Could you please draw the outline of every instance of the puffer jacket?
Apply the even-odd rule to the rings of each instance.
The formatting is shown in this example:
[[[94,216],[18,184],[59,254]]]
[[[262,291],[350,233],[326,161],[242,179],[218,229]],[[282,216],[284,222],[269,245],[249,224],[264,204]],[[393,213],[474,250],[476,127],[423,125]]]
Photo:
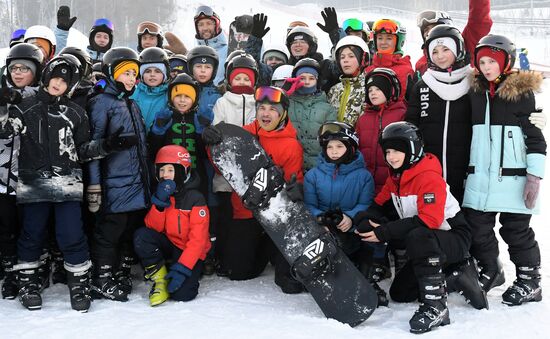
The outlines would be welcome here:
[[[228,45],[227,38],[224,32],[222,30],[219,34],[211,39],[196,39],[197,45],[204,45],[209,46],[215,49],[218,55],[219,59],[219,64],[216,75],[214,79],[214,84],[217,85],[224,81],[225,73],[224,65],[227,57],[228,51]]]
[[[522,71],[510,75],[496,89],[495,96],[491,98],[487,82],[479,77],[474,78],[470,92],[472,109],[472,122],[473,130],[468,171],[463,206],[481,211],[529,214],[538,213],[538,205],[533,209],[526,208],[523,197],[527,173],[541,178],[545,175],[546,143],[542,132],[528,121],[529,116],[535,109],[535,99],[533,91],[540,89],[542,81],[542,75]]]
[[[212,124],[215,125],[222,121],[226,123],[233,124],[241,127],[254,121],[256,113],[256,111],[254,95],[250,94],[237,94],[230,92],[226,92],[222,97],[217,100],[213,108],[214,118]]]
[[[376,68],[380,67],[389,68],[393,70],[396,74],[401,86],[400,99],[404,99],[407,89],[407,85],[409,77],[413,78],[414,74],[409,56],[403,56],[400,54],[386,54],[376,53],[373,57],[371,65],[366,68],[365,73],[369,73]]]
[[[214,113],[213,109],[216,103],[222,96],[218,88],[211,83],[204,85],[200,86],[201,89],[199,94],[198,103],[197,113],[195,116],[195,124],[196,130],[198,134],[202,134],[203,129],[210,125],[214,119]]]
[[[332,120],[336,120],[336,110],[327,102],[327,98],[324,91],[313,95],[292,95],[290,98],[290,103],[288,111],[289,116],[298,133],[298,139],[303,147],[304,165],[304,170],[309,170],[315,166],[317,157],[322,150],[317,138],[319,128],[325,121]]]
[[[338,121],[345,122],[355,127],[358,118],[366,108],[365,73],[361,73],[356,77],[341,77],[340,82],[331,88],[328,94],[328,99],[330,104],[337,109],[337,117]]]
[[[93,160],[89,164],[90,185],[99,184],[102,188],[102,208],[105,213],[118,213],[134,211],[149,207],[150,198],[149,185],[150,172],[148,166],[148,157],[146,145],[146,136],[144,120],[136,103],[118,89],[112,80],[108,80],[104,92],[94,97],[89,101],[88,108],[91,124],[91,134],[93,140],[98,140],[114,133],[123,126],[123,133],[134,134],[139,138],[138,144],[126,150],[112,153],[100,160]]]
[[[168,97],[167,92],[168,86],[167,82],[156,87],[151,87],[147,85],[142,81],[137,84],[134,92],[130,98],[139,106],[142,115],[146,126],[146,131],[149,131],[154,121],[156,114],[168,107]]]

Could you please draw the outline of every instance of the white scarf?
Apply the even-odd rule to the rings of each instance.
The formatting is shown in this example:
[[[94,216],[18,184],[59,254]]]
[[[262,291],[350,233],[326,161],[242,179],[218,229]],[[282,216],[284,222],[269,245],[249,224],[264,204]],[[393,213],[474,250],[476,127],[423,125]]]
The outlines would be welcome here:
[[[451,73],[447,72],[440,72],[430,69],[425,72],[422,78],[426,84],[432,90],[442,99],[448,101],[454,101],[467,94],[470,88],[469,76],[473,70],[469,65],[453,71]]]

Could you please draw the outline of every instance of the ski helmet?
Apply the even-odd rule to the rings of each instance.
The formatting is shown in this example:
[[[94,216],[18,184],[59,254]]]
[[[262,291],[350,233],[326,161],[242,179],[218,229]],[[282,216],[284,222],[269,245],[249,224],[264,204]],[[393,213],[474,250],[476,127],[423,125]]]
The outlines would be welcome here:
[[[312,58],[304,58],[300,60],[294,65],[294,66],[292,74],[292,77],[296,77],[299,69],[305,67],[309,67],[314,69],[318,74],[319,76],[320,72],[320,65],[318,61]]]
[[[361,20],[354,18],[351,18],[347,19],[343,22],[342,27],[347,36],[353,35],[352,32],[359,32],[361,33],[361,37],[365,42],[369,42],[371,39],[371,31],[367,24],[364,24]]]
[[[77,47],[67,46],[60,51],[59,55],[68,54],[75,56],[80,62],[81,66],[81,73],[83,78],[87,78],[91,74],[92,70],[92,60],[88,52]]]
[[[474,56],[474,64],[477,70],[480,71],[478,60],[478,54],[481,49],[486,47],[504,52],[505,56],[504,65],[501,65],[501,75],[506,74],[511,70],[515,63],[516,57],[516,47],[514,43],[508,38],[506,36],[489,34],[481,39],[478,43],[475,49]]]
[[[168,145],[163,147],[156,153],[155,163],[157,180],[161,181],[160,178],[160,168],[168,164],[173,164],[175,171],[175,175],[174,179],[177,188],[180,188],[183,183],[187,182],[190,177],[192,164],[191,156],[187,149],[178,145]]]
[[[41,76],[43,66],[44,56],[42,52],[36,45],[25,43],[21,43],[12,47],[9,51],[7,55],[5,63],[7,67],[15,60],[19,59],[23,59],[28,60],[34,63],[36,67],[36,71],[34,77],[33,84],[37,84]],[[11,72],[7,71],[6,74],[8,82],[13,86],[15,86],[11,76]]]
[[[401,121],[389,124],[384,128],[379,137],[379,143],[384,151],[389,148],[392,148],[404,152],[406,155],[404,163],[402,167],[398,169],[393,169],[389,166],[393,171],[400,172],[411,167],[415,163],[419,161],[424,156],[423,141],[422,135],[417,126],[409,122]]]
[[[265,64],[267,58],[274,56],[283,60],[284,64],[288,63],[288,59],[290,58],[290,55],[286,47],[282,45],[269,45],[271,46],[267,46],[263,53],[261,57],[261,59]]]
[[[17,44],[22,43],[24,39],[24,37],[26,30],[21,28],[22,29],[18,29],[13,32],[12,32],[9,45],[10,48],[16,45]]]
[[[391,19],[381,19],[375,22],[374,22],[372,30],[374,35],[374,42],[376,51],[378,52],[377,40],[376,39],[377,34],[382,34],[382,33],[394,35],[396,36],[396,42],[394,54],[404,54],[403,48],[405,43],[406,35],[406,30],[405,26],[401,25],[399,21]]]
[[[323,151],[323,156],[327,162],[338,164],[344,164],[348,163],[354,159],[358,146],[359,139],[353,127],[345,122],[333,121],[327,121],[318,129],[318,140]],[[341,141],[346,147],[346,151],[339,159],[333,160],[328,156],[327,151],[328,144],[332,140]]]
[[[433,62],[429,51],[430,45],[434,40],[437,41],[440,39],[440,43],[444,44],[444,40],[441,38],[449,38],[453,40],[456,46],[456,59],[453,65],[453,69],[457,69],[463,67],[469,63],[465,46],[465,43],[461,33],[456,27],[445,24],[441,24],[433,28],[426,39],[424,45],[425,53],[427,57],[430,68],[439,69]]]
[[[147,64],[162,64],[166,67],[166,72],[169,72],[170,68],[169,58],[165,50],[161,48],[157,47],[148,47],[143,50],[139,55],[140,66]]]
[[[318,40],[314,33],[310,28],[301,26],[297,26],[292,29],[288,34],[286,40],[286,44],[288,51],[292,51],[290,48],[293,41],[298,40],[303,40],[307,42],[309,47],[306,55],[311,55],[317,52],[318,44]]]
[[[237,49],[228,54],[228,55],[226,58],[224,65],[224,69],[227,69],[227,66],[228,64],[233,58],[242,54],[246,54],[246,52],[242,49]]]
[[[340,39],[336,46],[334,50],[334,58],[339,69],[343,73],[341,65],[339,61],[339,56],[342,50],[346,47],[355,47],[360,55],[356,55],[360,68],[363,69],[369,63],[370,59],[370,54],[368,46],[366,42],[362,38],[355,36],[350,35]],[[355,55],[356,51],[356,50],[352,49]]]
[[[89,35],[89,43],[93,50],[104,53],[112,47],[113,39],[114,26],[112,22],[108,19],[104,18],[96,19],[90,30]],[[99,32],[103,32],[109,35],[109,43],[104,47],[98,46],[95,42],[95,35]]]
[[[243,68],[251,70],[254,74],[255,83],[258,79],[258,75],[259,75],[257,62],[255,60],[250,54],[244,52],[239,55],[233,57],[227,64],[225,71],[225,77],[228,81],[231,74],[235,69],[239,68]],[[228,84],[229,88],[230,86],[229,82]]]
[[[41,25],[36,25],[28,28],[25,33],[24,42],[31,43],[35,42],[34,38],[35,39],[41,39],[45,40],[49,43],[50,47],[49,55],[45,56],[45,62],[52,58],[55,54],[56,50],[56,38],[54,33],[49,27]]]
[[[66,74],[69,81],[65,80],[67,83],[67,89],[64,94],[71,93],[78,85],[82,77],[81,70],[82,66],[78,58],[73,55],[69,54],[65,54],[57,56],[48,62],[44,68],[41,79],[43,86],[47,87],[50,81],[54,76],[54,72],[57,67],[62,67],[62,73],[70,72]]]
[[[376,86],[385,93],[384,87],[388,87],[383,84],[389,84],[390,90],[385,95],[388,102],[397,102],[400,96],[401,88],[400,82],[396,74],[392,69],[379,67],[366,74],[365,80],[366,100],[367,104],[372,105],[368,93],[368,88],[371,86]],[[380,81],[385,81],[381,83],[382,85],[379,85]]]
[[[140,53],[143,49],[141,42],[141,38],[143,34],[148,34],[157,36],[157,47],[162,48],[164,40],[163,32],[162,27],[158,24],[154,22],[148,21],[144,21],[139,24],[137,28],[138,46],[138,50]]]
[[[453,25],[453,21],[447,12],[436,10],[424,10],[417,15],[417,26],[419,27],[421,34],[423,40],[426,41],[425,34],[425,29],[430,25],[440,25],[442,24]]]
[[[203,19],[209,19],[215,21],[215,36],[219,35],[221,32],[221,25],[220,18],[212,8],[208,6],[204,5],[198,7],[195,13],[194,20],[196,32],[196,39],[200,39],[198,32],[198,22]]]
[[[200,92],[199,84],[189,75],[185,73],[179,73],[168,85],[167,93],[170,98],[172,95],[172,90],[178,85],[188,85],[192,87],[195,91],[196,95],[196,97],[190,110],[193,110],[198,104],[198,96]],[[171,100],[170,99],[170,105],[173,105],[171,104]]]
[[[187,58],[185,55],[179,54],[175,54],[169,57],[170,71],[174,71],[178,73],[178,74],[187,72]]]
[[[279,67],[273,72],[273,74],[271,80],[273,86],[274,82],[283,81],[287,79],[288,78],[292,77],[292,73],[294,69],[294,66],[290,65],[283,65]]]
[[[188,63],[188,70],[189,74],[193,74],[193,65],[200,63],[208,63],[208,61],[212,62],[214,67],[213,68],[212,79],[214,78],[216,73],[219,66],[219,57],[215,49],[209,46],[197,46],[188,51],[187,57]]]
[[[115,47],[106,52],[103,58],[102,65],[102,73],[114,80],[114,70],[118,64],[124,61],[129,61],[134,62],[139,66],[138,54],[134,50],[127,47]]]

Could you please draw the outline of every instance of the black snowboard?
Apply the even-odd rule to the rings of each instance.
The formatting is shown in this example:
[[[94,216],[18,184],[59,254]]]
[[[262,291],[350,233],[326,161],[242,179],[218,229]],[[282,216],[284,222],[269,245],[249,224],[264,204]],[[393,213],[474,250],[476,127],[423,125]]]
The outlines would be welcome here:
[[[341,250],[336,245],[331,258],[331,269],[310,280],[303,280],[305,286],[326,316],[355,327],[367,319],[377,307],[377,295],[374,289]],[[328,232],[318,224],[302,202],[291,202],[283,189],[270,199],[266,207],[254,210],[254,215],[291,265],[299,258],[303,258],[323,246],[318,239],[326,236]],[[241,198],[260,169],[271,166],[272,162],[255,137],[247,131],[238,126],[229,124],[218,124],[217,127],[221,130],[223,138],[221,144],[211,145],[210,150],[213,162]]]

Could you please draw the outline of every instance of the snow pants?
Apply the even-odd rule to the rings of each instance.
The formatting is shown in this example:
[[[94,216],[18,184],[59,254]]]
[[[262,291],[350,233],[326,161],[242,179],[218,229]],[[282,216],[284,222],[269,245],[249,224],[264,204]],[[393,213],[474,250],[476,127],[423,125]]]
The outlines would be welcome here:
[[[18,208],[16,204],[16,197],[12,195],[0,194],[0,255],[5,257],[12,256],[16,256],[17,250],[17,239],[21,228],[20,221],[18,214]]]

